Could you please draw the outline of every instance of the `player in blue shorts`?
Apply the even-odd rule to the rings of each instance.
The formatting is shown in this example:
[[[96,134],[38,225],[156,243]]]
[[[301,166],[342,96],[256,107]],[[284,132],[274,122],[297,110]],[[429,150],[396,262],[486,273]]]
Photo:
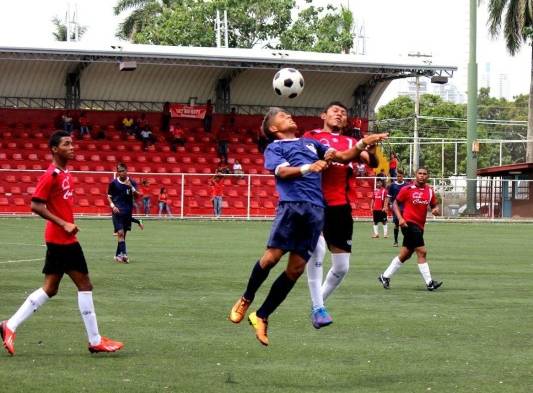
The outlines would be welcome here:
[[[108,199],[110,207],[112,210],[112,219],[115,232],[117,236],[117,245],[116,254],[114,258],[118,263],[128,263],[129,259],[127,254],[126,243],[126,233],[131,230],[133,203],[134,198],[139,195],[136,182],[128,177],[127,166],[123,163],[117,164],[117,177],[108,185]]]
[[[323,159],[328,147],[315,140],[295,137],[297,126],[289,113],[280,108],[271,108],[263,120],[262,131],[273,142],[269,144],[264,153],[266,168],[275,174],[277,192],[279,193],[279,201],[266,250],[254,266],[245,291],[233,307],[229,315],[230,322],[239,323],[243,319],[259,288],[266,279],[270,271],[279,261],[285,253],[289,253],[287,267],[274,282],[264,302],[257,310],[248,316],[248,320],[255,330],[257,339],[265,346],[269,344],[267,332],[268,318],[287,296],[300,276],[304,272],[306,263],[315,248],[324,223],[324,203],[321,188],[321,173],[328,165]]]
[[[394,233],[394,241],[393,246],[398,248],[399,223],[398,217],[394,213],[392,206],[397,196],[402,188],[411,184],[404,180],[404,173],[402,169],[398,169],[396,179],[389,185],[388,190],[388,195],[387,195],[390,207],[390,209],[393,213]],[[398,202],[398,207],[403,214],[403,204]]]

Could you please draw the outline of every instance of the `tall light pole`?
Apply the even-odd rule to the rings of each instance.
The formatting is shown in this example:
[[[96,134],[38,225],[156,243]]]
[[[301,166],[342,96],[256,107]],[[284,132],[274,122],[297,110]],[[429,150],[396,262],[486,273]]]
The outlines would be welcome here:
[[[477,19],[477,0],[470,0],[469,23],[470,32],[469,33],[469,53],[468,76],[468,92],[467,115],[467,138],[466,155],[467,159],[466,166],[467,188],[467,204],[466,213],[472,215],[476,213],[477,158],[477,144],[475,143],[477,138],[477,70],[476,53]]]
[[[413,173],[418,170],[419,166],[419,139],[418,126],[420,111],[420,82],[418,74],[415,81],[415,111],[413,133],[413,162],[412,169]]]

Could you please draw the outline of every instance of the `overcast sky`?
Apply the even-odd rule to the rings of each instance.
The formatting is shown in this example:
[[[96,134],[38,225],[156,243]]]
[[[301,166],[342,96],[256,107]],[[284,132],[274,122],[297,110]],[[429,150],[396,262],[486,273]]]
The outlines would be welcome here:
[[[322,5],[328,3],[339,6],[350,7],[359,25],[364,24],[366,40],[366,51],[369,56],[401,55],[406,56],[409,51],[418,51],[432,54],[435,63],[458,66],[459,70],[452,80],[462,91],[466,91],[466,67],[468,59],[468,0],[408,0],[404,1],[386,0],[314,0],[315,4]],[[73,8],[76,3],[80,23],[88,27],[82,42],[105,45],[118,41],[114,35],[121,18],[113,15],[114,0],[80,0],[76,1],[56,0],[19,0],[17,1],[3,1],[0,16],[0,44],[13,44],[40,45],[53,40],[52,33],[54,29],[51,19],[56,15],[64,18],[68,3]],[[517,56],[511,57],[506,51],[503,40],[492,40],[487,32],[486,23],[487,18],[486,5],[487,0],[484,0],[478,11],[478,45],[477,58],[479,73],[479,83],[481,84],[487,63],[490,63],[492,77],[495,81],[500,74],[506,74],[509,81],[508,98],[529,91],[530,47],[525,45]]]

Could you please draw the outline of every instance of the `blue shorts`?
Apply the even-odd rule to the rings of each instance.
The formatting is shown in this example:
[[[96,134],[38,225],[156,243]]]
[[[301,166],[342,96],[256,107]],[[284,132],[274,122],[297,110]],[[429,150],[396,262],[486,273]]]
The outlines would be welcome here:
[[[273,223],[267,246],[269,248],[277,248],[287,252],[294,252],[299,255],[307,262],[314,251],[324,224],[324,208],[307,202],[280,202],[276,211],[276,216]]]
[[[130,213],[119,213],[117,214],[113,213],[112,215],[112,219],[115,233],[121,230],[125,231],[123,232],[131,231],[131,222],[132,214]]]

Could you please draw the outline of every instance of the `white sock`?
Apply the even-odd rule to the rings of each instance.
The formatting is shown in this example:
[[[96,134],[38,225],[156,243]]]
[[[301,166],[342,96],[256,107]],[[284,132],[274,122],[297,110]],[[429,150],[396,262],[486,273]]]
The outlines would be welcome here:
[[[308,283],[313,309],[319,308],[324,306],[321,287],[323,276],[323,262],[326,251],[326,245],[324,237],[321,235],[313,254],[307,264],[307,273]]]
[[[373,225],[373,229],[374,235],[379,235],[378,229],[378,225]]]
[[[96,316],[95,313],[92,295],[92,291],[78,291],[78,302],[80,313],[84,322],[89,342],[92,345],[96,345],[100,343],[101,337],[99,334]]]
[[[46,302],[49,298],[43,288],[39,288],[29,295],[24,302],[17,311],[7,322],[7,326],[10,330],[15,331],[18,327],[21,324],[27,319],[41,306]]]
[[[391,278],[394,273],[403,265],[398,256],[396,256],[391,262],[389,266],[382,275],[386,278]]]
[[[431,275],[428,263],[426,262],[422,263],[418,263],[418,267],[421,274],[427,286],[432,280]]]
[[[388,226],[387,224],[383,224],[383,229],[384,237],[388,236]]]
[[[322,296],[325,301],[329,296],[340,284],[347,273],[349,269],[350,259],[350,253],[336,253],[331,255],[332,261],[332,266],[327,275],[324,283],[322,286]]]

